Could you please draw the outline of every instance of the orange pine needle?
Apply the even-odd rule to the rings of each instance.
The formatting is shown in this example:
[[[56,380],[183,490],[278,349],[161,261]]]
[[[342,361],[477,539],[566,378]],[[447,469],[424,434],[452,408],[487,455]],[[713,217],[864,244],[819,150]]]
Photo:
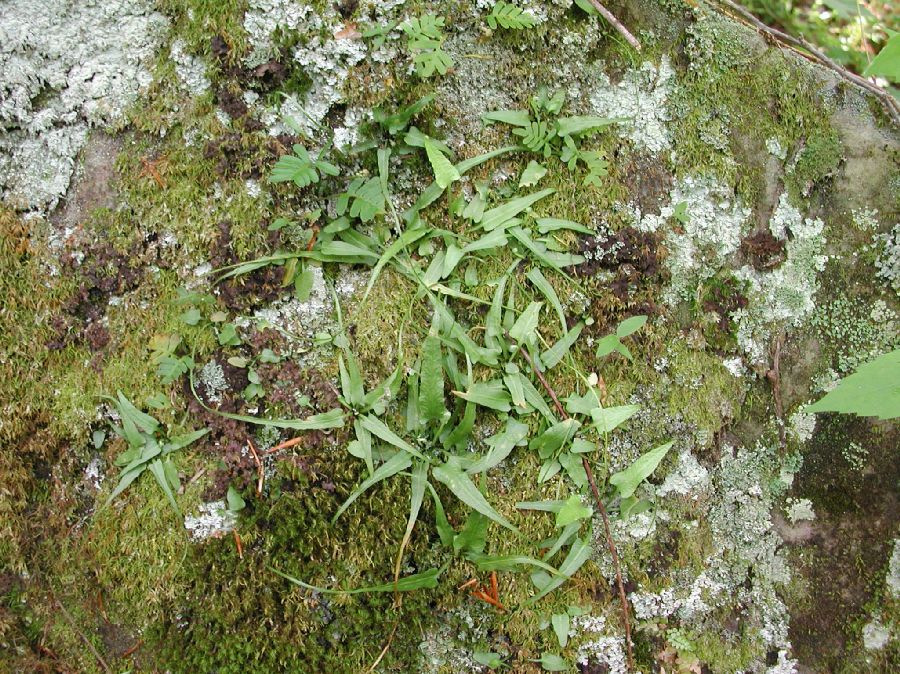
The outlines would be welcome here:
[[[505,610],[505,607],[498,601],[482,590],[477,590],[472,592],[472,596],[485,602],[501,610]]]
[[[499,603],[498,583],[497,578],[496,571],[491,571],[491,592],[493,599]]]
[[[267,455],[279,451],[283,449],[289,448],[299,444],[304,440],[303,436],[299,436],[292,439],[283,442],[264,451],[263,454]]]
[[[256,492],[259,497],[262,493],[262,491],[264,480],[264,469],[258,453],[251,439],[248,438],[248,444],[257,466],[258,478],[257,488]]]
[[[458,590],[462,590],[472,586],[473,585],[477,583],[477,579],[473,578],[458,587]]]
[[[242,561],[243,555],[242,543],[239,535],[236,530],[232,530],[236,546],[239,556]]]

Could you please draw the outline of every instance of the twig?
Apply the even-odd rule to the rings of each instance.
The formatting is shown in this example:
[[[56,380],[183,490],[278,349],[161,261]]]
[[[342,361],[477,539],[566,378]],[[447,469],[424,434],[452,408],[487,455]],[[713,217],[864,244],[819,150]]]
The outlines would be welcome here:
[[[597,0],[589,0],[594,7],[636,50],[640,52],[642,48],[640,43],[621,23],[606,7]]]
[[[399,624],[399,616],[394,624],[391,632],[382,650],[376,659],[368,669],[365,674],[371,674],[375,669],[388,651],[390,647]]]
[[[731,0],[716,0],[721,4],[736,12],[746,22],[775,39],[782,44],[806,51],[809,55],[799,52],[803,56],[831,70],[846,80],[868,91],[879,99],[896,125],[900,125],[900,104],[887,92],[871,82],[849,71],[832,60],[802,37],[797,38],[765,24],[743,7]]]
[[[251,439],[248,438],[248,444],[255,461],[257,468],[258,477],[257,490],[257,496],[261,496],[264,482],[264,468],[257,451]]]
[[[286,441],[285,441],[266,450],[262,453],[265,455],[271,454],[281,450],[295,446],[299,444],[304,440],[304,436],[299,436]]]
[[[74,620],[67,610],[51,591],[53,599],[61,614],[75,633],[82,639],[97,661],[101,666],[105,672],[110,672],[109,666],[90,640],[77,626]]]
[[[232,530],[233,536],[238,554],[239,554],[239,559],[243,560],[243,551],[242,542],[238,533],[236,530]]]
[[[634,664],[631,634],[630,614],[628,601],[623,582],[618,554],[615,543],[612,537],[608,514],[595,482],[591,468],[586,456],[582,454],[582,463],[593,495],[599,509],[604,526],[607,544],[614,566],[619,597],[621,602],[625,634],[626,651],[627,655],[629,670],[634,672]],[[569,418],[556,393],[544,376],[535,366],[533,361],[525,348],[518,349],[537,376],[540,382],[552,399],[557,410],[564,420]]]

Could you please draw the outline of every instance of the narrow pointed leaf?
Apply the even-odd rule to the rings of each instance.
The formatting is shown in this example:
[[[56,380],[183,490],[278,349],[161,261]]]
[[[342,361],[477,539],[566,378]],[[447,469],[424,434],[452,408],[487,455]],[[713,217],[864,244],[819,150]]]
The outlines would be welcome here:
[[[602,408],[598,407],[591,410],[590,414],[598,430],[602,433],[609,433],[630,418],[635,414],[640,411],[640,407],[636,405],[621,406]]]
[[[454,495],[470,507],[511,531],[518,533],[518,529],[509,522],[492,507],[470,479],[459,467],[448,462],[433,469],[433,474],[436,479],[447,486]]]
[[[371,414],[360,417],[361,424],[370,432],[377,437],[408,454],[421,459],[425,458],[418,450],[397,435],[391,430],[380,420]]]
[[[641,482],[652,474],[674,443],[674,441],[670,441],[646,453],[640,457],[630,466],[626,469],[616,473],[609,478],[609,482],[616,487],[621,498],[627,498],[633,495],[635,490]]]
[[[340,516],[357,498],[373,485],[402,471],[410,467],[412,462],[411,456],[403,451],[397,453],[387,461],[379,466],[370,477],[365,480],[354,490],[340,507],[332,519],[332,525]]]
[[[532,194],[513,199],[506,203],[485,212],[482,218],[481,224],[484,230],[488,232],[498,227],[525,210],[538,201],[554,193],[555,190],[548,188]]]
[[[544,295],[559,317],[562,334],[565,334],[567,330],[566,316],[557,293],[538,267],[534,267],[529,272],[527,277],[538,290]]]
[[[350,595],[355,594],[389,592],[406,592],[421,589],[429,589],[437,587],[437,581],[444,568],[434,569],[400,578],[396,583],[393,582],[350,590],[337,590],[319,587],[307,583],[275,569],[270,570],[292,583],[301,587],[323,594],[343,594]]]

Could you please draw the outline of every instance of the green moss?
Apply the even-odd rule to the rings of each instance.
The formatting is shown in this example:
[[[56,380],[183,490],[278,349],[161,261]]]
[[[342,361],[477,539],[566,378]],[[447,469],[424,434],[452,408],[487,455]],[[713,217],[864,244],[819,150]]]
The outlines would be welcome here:
[[[787,174],[786,183],[795,201],[801,196],[807,196],[811,189],[826,178],[834,174],[843,158],[844,148],[839,136],[835,130],[827,127],[823,129],[815,129],[805,143],[792,170]]]

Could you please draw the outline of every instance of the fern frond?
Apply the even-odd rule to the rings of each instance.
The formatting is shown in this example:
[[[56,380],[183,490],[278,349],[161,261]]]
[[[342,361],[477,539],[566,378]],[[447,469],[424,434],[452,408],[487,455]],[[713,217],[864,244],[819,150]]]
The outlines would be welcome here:
[[[504,28],[519,30],[530,28],[535,25],[534,18],[516,6],[505,2],[499,1],[494,6],[491,13],[486,19],[491,29],[496,29],[498,25]]]

